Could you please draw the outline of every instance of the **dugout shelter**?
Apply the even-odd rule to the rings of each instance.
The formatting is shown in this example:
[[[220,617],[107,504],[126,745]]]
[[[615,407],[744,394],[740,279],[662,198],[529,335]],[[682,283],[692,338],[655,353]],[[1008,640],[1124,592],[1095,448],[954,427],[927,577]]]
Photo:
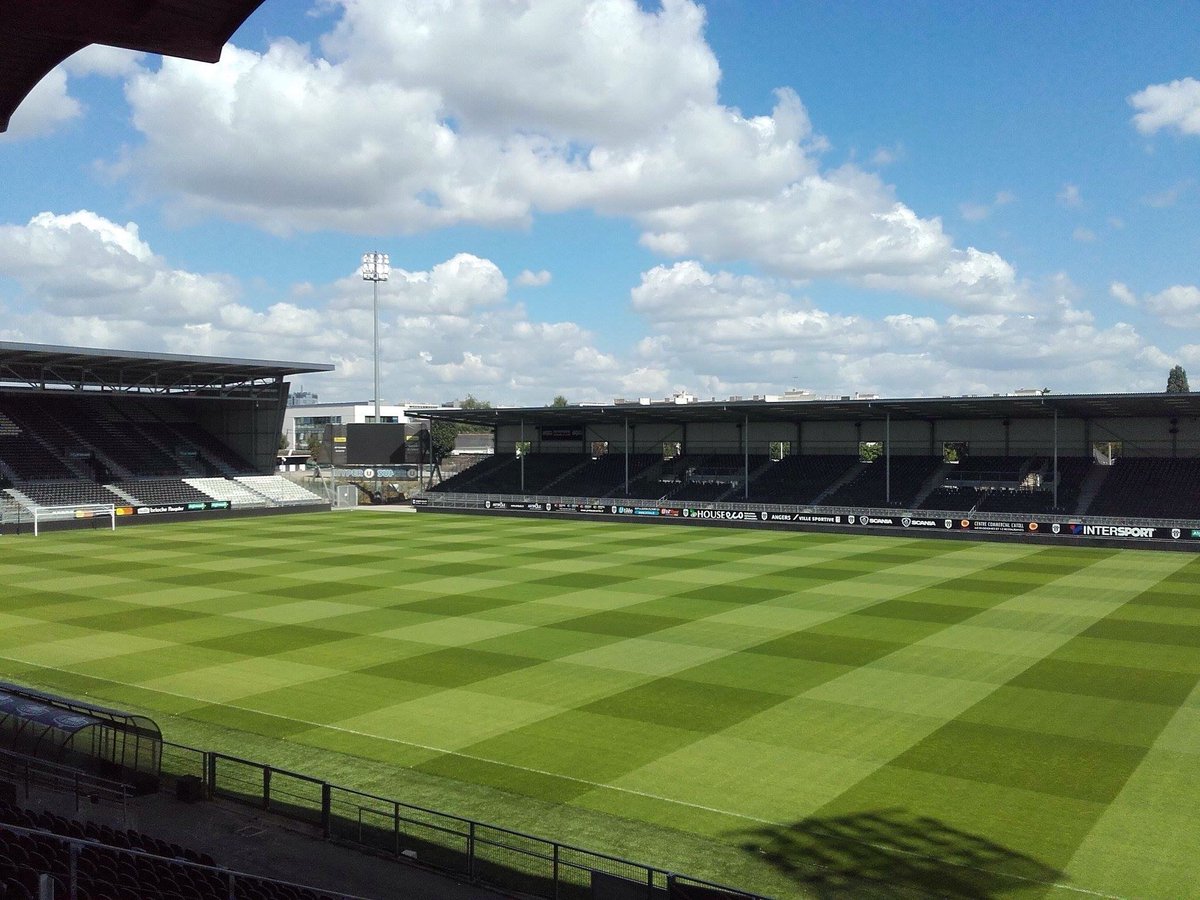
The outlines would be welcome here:
[[[31,759],[68,767],[130,785],[140,792],[157,791],[162,751],[162,736],[158,725],[150,718],[51,694],[7,682],[0,682],[0,749]]]

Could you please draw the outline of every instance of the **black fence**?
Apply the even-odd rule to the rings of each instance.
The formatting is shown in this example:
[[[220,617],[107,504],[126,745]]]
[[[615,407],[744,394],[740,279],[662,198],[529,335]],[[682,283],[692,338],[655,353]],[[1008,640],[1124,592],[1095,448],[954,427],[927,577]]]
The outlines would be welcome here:
[[[742,891],[611,855],[335,785],[312,777],[225,754],[163,742],[162,772],[164,788],[170,789],[182,781],[196,783],[205,795],[243,803],[316,827],[326,839],[468,879],[488,886],[550,900],[656,900],[697,898],[737,900],[768,900],[763,895]]]
[[[57,764],[53,762],[7,751],[0,749],[0,779],[11,785],[14,796],[0,798],[15,801],[15,793],[19,788],[28,799],[34,786],[60,793],[68,793],[74,796],[76,811],[80,809],[83,802],[96,803],[102,802],[114,804],[121,808],[122,820],[126,822],[129,800],[134,794],[133,788],[123,782],[106,779],[75,768]]]
[[[343,900],[365,900],[359,896],[239,872],[182,859],[161,857],[139,850],[118,847],[85,839],[48,833],[43,831],[0,822],[0,851],[12,855],[9,846],[23,838],[35,840],[39,849],[36,857],[22,853],[30,869],[55,882],[55,889],[43,895],[70,898],[92,896],[86,891],[100,883],[105,896],[118,890],[137,891],[129,882],[132,873],[173,871],[197,884],[206,884],[210,889],[218,886],[222,895],[234,900],[264,897],[263,888],[274,889],[266,895],[273,897],[296,897],[298,892]],[[121,897],[134,895],[122,892]]]

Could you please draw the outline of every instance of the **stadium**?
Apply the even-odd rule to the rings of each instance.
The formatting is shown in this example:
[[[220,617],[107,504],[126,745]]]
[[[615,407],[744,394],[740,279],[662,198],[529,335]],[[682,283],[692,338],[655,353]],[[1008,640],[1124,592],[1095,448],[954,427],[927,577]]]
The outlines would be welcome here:
[[[529,896],[813,896],[872,893],[1177,895],[1194,876],[1177,847],[1191,818],[1185,798],[1153,787],[1188,777],[1187,722],[1200,662],[1193,641],[1200,460],[1197,401],[1190,395],[1095,395],[796,402],[644,403],[586,407],[427,411],[428,416],[494,430],[494,454],[412,498],[417,516],[367,509],[331,513],[329,499],[273,471],[289,378],[325,365],[1,345],[0,464],[4,485],[5,650],[6,772],[19,793],[47,783],[109,801],[135,820],[143,794],[254,806],[313,828],[328,840]],[[121,716],[120,740],[52,730],[31,743],[19,700],[76,714],[93,728]],[[13,828],[60,826],[38,845],[51,872],[85,851],[53,812],[31,821],[12,807]],[[131,733],[152,748],[126,759]],[[186,876],[201,896],[216,875]]]
[[[689,900],[854,897],[1179,897],[1195,895],[1200,707],[1200,398],[1187,392],[810,399],[771,397],[421,410],[425,431],[373,424],[330,433],[332,483],[276,465],[289,390],[297,377],[333,372],[333,364],[2,342],[0,365],[0,898],[339,900],[386,897]],[[0,46],[0,121],[61,60],[90,42],[210,60],[258,2],[128,4],[68,26],[23,10]],[[429,434],[440,425],[493,435],[490,454],[441,481]],[[392,478],[401,466],[421,479],[403,506],[359,506],[335,481]]]

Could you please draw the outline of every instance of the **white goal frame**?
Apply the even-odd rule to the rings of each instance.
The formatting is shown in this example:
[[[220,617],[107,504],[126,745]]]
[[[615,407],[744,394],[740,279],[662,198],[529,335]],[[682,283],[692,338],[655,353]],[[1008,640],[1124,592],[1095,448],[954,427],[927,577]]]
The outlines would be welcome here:
[[[60,505],[58,506],[31,506],[27,507],[33,516],[34,536],[39,536],[39,525],[42,520],[85,519],[108,515],[110,519],[110,529],[115,531],[116,523],[116,504],[85,504]]]

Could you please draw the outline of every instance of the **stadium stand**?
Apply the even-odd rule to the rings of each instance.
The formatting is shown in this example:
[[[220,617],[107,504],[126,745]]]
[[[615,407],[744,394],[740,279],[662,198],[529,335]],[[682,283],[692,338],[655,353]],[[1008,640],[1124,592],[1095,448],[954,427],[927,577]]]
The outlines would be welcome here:
[[[773,463],[751,482],[750,498],[758,502],[789,504],[810,504],[858,463],[858,457],[847,455],[814,455],[810,456],[789,456]]]
[[[147,505],[204,502],[211,500],[211,496],[186,483],[181,479],[149,479],[130,482],[122,482],[114,486],[138,503]]]
[[[1167,518],[1177,514],[1181,507],[1195,509],[1200,500],[1200,458],[1175,459],[1119,457],[1116,461],[1086,513],[1092,516],[1130,516],[1150,518]]]
[[[84,900],[123,900],[136,897],[140,900],[227,900],[238,897],[250,900],[333,900],[327,893],[256,876],[230,873],[217,867],[216,861],[208,855],[134,831],[65,818],[48,811],[36,812],[0,801],[0,898],[23,900],[38,897],[40,875],[49,874],[55,882],[55,896],[71,897],[72,858],[74,854],[75,896]]]
[[[268,505],[268,497],[237,481],[218,477],[183,479],[186,484],[216,500],[225,501],[240,507],[264,507]]]
[[[909,505],[925,483],[943,464],[941,458],[918,456],[892,456],[890,463],[890,504],[887,499],[887,486],[889,478],[889,467],[882,458],[862,466],[862,471],[846,483],[822,499],[822,505],[848,507],[900,507]]]
[[[250,475],[237,477],[236,481],[279,505],[310,504],[321,502],[321,498],[307,489],[279,475]]]
[[[626,495],[624,490],[626,458],[623,454],[608,454],[592,459],[581,468],[560,479],[554,486],[555,493],[562,496],[574,496],[596,498],[623,496],[639,496],[633,485],[639,477],[663,461],[661,455],[632,453],[628,458],[628,470],[630,481],[630,493]]]
[[[1054,460],[1039,457],[1029,458],[1005,457],[975,457],[966,459],[948,471],[944,483],[930,492],[920,503],[920,509],[962,512],[997,512],[1021,514],[1054,513],[1067,514],[1076,512],[1081,486],[1092,466],[1092,460],[1087,457],[1060,457],[1058,461],[1059,490],[1057,507],[1054,500]]]
[[[31,482],[10,490],[25,498],[30,504],[43,507],[79,504],[120,504],[129,501],[103,485],[80,481],[71,482]]]
[[[968,456],[953,465],[945,480],[954,482],[997,483],[1017,484],[1023,478],[1035,461],[1026,458],[997,456]]]
[[[432,487],[432,492],[454,492],[477,493],[484,492],[474,490],[472,485],[478,481],[481,483],[495,474],[498,469],[511,465],[515,462],[515,456],[504,455],[487,457],[474,465],[457,473]]]
[[[920,505],[920,509],[962,512],[967,512],[976,508],[986,493],[974,487],[947,486],[943,485],[930,492]]]
[[[524,457],[524,488],[522,488],[522,459],[516,455],[490,458],[440,484],[437,489],[445,491],[455,491],[484,494],[532,494],[552,492],[554,482],[585,464],[586,458],[578,454],[532,453]]]

